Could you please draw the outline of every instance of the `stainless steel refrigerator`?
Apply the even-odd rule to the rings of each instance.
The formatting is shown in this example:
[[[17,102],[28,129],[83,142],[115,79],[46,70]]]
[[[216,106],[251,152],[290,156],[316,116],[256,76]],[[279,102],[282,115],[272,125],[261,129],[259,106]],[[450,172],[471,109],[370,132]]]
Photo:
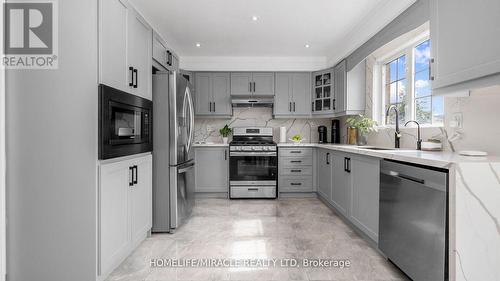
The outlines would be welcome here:
[[[194,131],[194,107],[191,90],[192,86],[183,76],[175,72],[158,72],[153,75],[153,232],[174,232],[191,214],[194,203],[195,174],[194,169],[195,165],[194,152],[192,147]]]

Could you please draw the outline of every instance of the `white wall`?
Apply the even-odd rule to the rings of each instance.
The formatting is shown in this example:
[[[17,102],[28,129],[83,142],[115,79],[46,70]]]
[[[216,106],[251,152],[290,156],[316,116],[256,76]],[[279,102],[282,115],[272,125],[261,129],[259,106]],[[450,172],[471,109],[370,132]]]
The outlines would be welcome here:
[[[6,79],[7,149],[7,207],[8,211],[7,270],[9,281],[87,281],[95,279],[96,271],[96,208],[97,116],[97,1],[64,0],[59,2],[59,70],[30,70],[8,71]]]

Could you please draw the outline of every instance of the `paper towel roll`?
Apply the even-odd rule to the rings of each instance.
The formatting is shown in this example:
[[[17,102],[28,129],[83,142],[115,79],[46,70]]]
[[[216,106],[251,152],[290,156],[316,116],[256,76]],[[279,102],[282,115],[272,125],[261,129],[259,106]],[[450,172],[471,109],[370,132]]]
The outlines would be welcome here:
[[[280,143],[285,143],[287,142],[286,135],[286,127],[280,127]]]

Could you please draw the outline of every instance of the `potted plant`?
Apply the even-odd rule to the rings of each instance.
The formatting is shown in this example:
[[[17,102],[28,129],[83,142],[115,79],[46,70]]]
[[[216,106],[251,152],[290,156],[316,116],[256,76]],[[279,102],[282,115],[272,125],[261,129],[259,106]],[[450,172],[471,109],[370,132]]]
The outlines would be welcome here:
[[[377,123],[377,122],[363,115],[356,115],[358,116],[353,116],[348,118],[346,121],[347,125],[351,127],[356,128],[357,136],[356,134],[356,139],[357,145],[361,146],[367,144],[367,141],[366,134],[370,132],[377,131],[376,127]]]
[[[228,137],[232,131],[227,124],[224,127],[219,130],[219,132],[223,139],[223,143],[226,144],[228,143]]]

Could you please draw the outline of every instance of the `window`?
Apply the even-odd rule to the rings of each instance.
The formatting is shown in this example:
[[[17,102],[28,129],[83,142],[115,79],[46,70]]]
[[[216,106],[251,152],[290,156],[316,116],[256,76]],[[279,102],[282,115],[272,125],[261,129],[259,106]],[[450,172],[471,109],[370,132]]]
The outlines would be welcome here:
[[[400,125],[409,120],[415,120],[424,125],[439,125],[443,123],[444,115],[443,97],[433,96],[430,83],[430,51],[431,43],[429,39],[425,39],[424,41],[420,40],[392,56],[383,65],[382,71],[383,83],[383,103],[384,107],[383,114],[390,106],[395,105],[399,112]],[[386,121],[387,125],[395,125],[395,112],[391,111]]]

